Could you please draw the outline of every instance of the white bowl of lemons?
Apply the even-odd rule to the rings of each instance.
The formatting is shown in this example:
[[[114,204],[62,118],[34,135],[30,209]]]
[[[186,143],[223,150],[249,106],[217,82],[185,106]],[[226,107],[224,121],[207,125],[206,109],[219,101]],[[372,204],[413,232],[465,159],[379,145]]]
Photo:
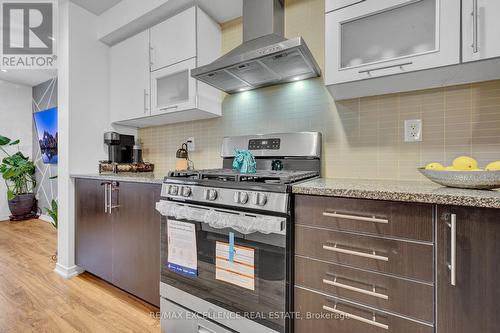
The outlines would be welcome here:
[[[491,162],[483,169],[479,168],[478,162],[470,156],[460,156],[455,159],[451,166],[445,166],[439,163],[429,163],[426,167],[418,169],[423,175],[432,181],[441,185],[450,187],[470,189],[493,189],[500,188],[500,161]]]

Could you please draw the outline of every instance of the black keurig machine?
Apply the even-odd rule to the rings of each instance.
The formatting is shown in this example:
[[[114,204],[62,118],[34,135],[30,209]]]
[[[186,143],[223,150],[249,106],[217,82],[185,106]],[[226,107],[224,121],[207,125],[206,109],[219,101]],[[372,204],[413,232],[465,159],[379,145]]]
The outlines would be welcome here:
[[[108,161],[111,163],[133,163],[133,148],[135,141],[134,136],[130,135],[126,135],[120,134],[116,132],[104,132],[104,143],[108,145]]]

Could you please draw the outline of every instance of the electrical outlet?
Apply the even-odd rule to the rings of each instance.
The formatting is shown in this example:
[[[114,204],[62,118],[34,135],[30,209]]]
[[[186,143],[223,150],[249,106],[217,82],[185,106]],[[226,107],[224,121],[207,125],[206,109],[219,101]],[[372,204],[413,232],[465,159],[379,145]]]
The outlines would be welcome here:
[[[195,142],[194,137],[189,137],[191,138],[188,138],[186,142],[187,144],[187,148],[189,152],[191,152],[195,151]]]
[[[418,119],[413,119],[415,120],[405,120],[404,122],[405,136],[405,142],[418,142],[422,141],[422,120]]]

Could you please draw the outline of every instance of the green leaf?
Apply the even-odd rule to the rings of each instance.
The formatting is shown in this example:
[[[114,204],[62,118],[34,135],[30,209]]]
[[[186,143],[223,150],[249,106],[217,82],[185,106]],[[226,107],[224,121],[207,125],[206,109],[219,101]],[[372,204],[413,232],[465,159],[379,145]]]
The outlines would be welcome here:
[[[16,145],[20,143],[20,140],[18,139],[14,141],[9,143],[9,145],[12,145],[10,146],[15,145]]]
[[[8,138],[0,135],[0,146],[3,146],[9,144],[11,141],[12,140]]]
[[[13,191],[9,189],[7,192],[7,198],[9,201],[14,199],[16,196],[16,195]]]

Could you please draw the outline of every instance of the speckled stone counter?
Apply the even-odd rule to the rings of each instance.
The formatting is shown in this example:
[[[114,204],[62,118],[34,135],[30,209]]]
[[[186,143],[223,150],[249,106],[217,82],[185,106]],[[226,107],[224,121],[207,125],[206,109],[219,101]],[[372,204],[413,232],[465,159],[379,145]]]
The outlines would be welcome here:
[[[496,190],[472,190],[443,187],[437,184],[406,181],[348,179],[319,178],[299,184],[293,186],[293,193],[312,195],[344,197],[395,201],[429,203],[494,208],[500,208],[500,191]]]
[[[112,181],[135,182],[156,184],[162,184],[164,176],[159,176],[152,173],[120,173],[118,174],[74,174],[70,176],[73,178],[78,178],[93,179],[107,181]]]

